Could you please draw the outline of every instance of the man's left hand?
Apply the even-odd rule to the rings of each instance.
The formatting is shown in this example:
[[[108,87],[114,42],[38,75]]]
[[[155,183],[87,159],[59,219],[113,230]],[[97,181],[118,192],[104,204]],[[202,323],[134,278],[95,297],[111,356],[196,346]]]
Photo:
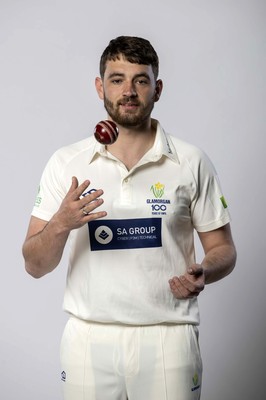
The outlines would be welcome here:
[[[203,267],[199,264],[194,264],[190,266],[185,274],[178,277],[176,276],[169,280],[170,288],[175,298],[180,299],[189,299],[197,296],[204,290],[205,284],[205,278],[204,271]]]

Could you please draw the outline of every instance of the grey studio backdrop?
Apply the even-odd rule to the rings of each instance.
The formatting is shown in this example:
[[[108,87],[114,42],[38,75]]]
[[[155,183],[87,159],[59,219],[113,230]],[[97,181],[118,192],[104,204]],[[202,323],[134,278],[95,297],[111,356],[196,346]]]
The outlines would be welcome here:
[[[131,2],[105,0],[96,2],[87,0],[0,0],[0,52],[1,208],[1,255],[0,308],[1,321],[0,338],[0,397],[4,400],[33,400],[62,399],[60,376],[59,351],[61,336],[67,317],[61,309],[66,273],[66,254],[57,270],[40,280],[35,280],[24,272],[21,248],[42,171],[50,155],[59,147],[74,142],[91,134],[96,123],[105,117],[103,106],[94,89],[94,79],[98,72],[99,57],[110,39],[122,34],[143,36],[151,40],[160,57],[160,76],[164,82],[164,90],[160,102],[156,104],[153,115],[160,120],[167,131],[204,149],[213,161],[219,174],[233,220],[232,229],[238,252],[238,264],[232,275],[220,282],[207,286],[199,299],[201,311],[200,341],[204,365],[202,400],[263,400],[265,388],[265,347],[266,327],[265,304],[265,192],[265,110],[266,98],[265,81],[266,61],[265,52],[266,2],[261,0],[135,0]],[[203,254],[197,243],[199,261]]]

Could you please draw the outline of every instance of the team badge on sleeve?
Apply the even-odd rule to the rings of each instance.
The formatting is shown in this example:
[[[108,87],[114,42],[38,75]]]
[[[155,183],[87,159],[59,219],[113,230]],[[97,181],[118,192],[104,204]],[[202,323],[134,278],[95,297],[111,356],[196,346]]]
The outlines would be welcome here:
[[[226,209],[228,206],[226,201],[223,195],[222,197],[221,195],[220,199],[224,208]]]

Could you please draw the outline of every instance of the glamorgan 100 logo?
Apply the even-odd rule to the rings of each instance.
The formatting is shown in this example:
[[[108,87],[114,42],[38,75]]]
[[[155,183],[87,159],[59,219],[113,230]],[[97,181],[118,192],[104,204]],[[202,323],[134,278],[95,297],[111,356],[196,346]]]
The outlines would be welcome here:
[[[165,185],[159,182],[157,182],[151,186],[150,190],[153,194],[155,198],[149,199],[146,200],[147,204],[150,204],[152,213],[152,215],[166,215],[167,213],[167,205],[171,203],[169,199],[162,199],[163,195],[164,195]]]

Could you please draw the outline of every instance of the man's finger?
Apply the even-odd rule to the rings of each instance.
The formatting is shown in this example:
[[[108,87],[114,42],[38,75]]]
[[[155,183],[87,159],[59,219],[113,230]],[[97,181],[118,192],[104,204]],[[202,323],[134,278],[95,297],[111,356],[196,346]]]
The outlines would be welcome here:
[[[73,197],[73,200],[78,200],[82,194],[87,188],[89,186],[90,182],[89,180],[85,180],[82,184],[79,185],[78,179],[76,177],[72,177],[72,182],[69,190],[68,193],[70,195]]]
[[[199,276],[203,274],[203,267],[201,265],[197,264],[194,265],[188,268],[188,274],[196,276]]]

